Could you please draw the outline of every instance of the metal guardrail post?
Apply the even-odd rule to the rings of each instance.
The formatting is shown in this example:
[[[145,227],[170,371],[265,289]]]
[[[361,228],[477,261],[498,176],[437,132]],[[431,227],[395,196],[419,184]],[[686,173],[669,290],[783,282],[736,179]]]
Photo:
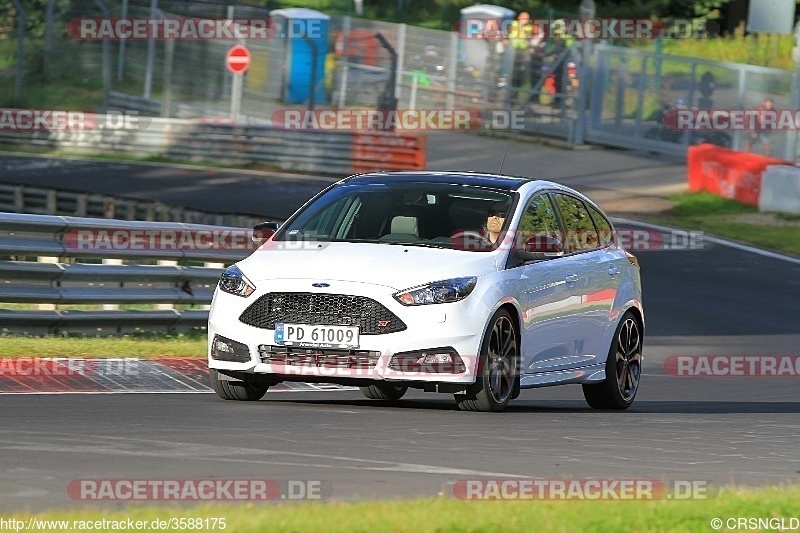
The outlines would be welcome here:
[[[11,0],[17,11],[18,24],[17,25],[18,31],[16,76],[15,85],[15,101],[19,101],[22,95],[24,68],[24,52],[25,30],[27,15],[25,10],[20,0]]]
[[[165,304],[162,303],[155,306],[157,310],[174,310],[175,308],[174,304],[169,303]],[[179,262],[172,260],[159,260],[156,265],[165,266],[177,266]]]
[[[343,48],[340,61],[342,63],[338,93],[338,97],[337,108],[341,109],[345,107],[346,103],[346,96],[348,84],[348,78],[349,62],[347,53],[348,47],[348,39],[351,28],[351,20],[350,16],[345,16],[343,19],[342,35],[343,43]]]
[[[173,66],[175,43],[175,39],[167,39],[165,42],[165,53],[163,79],[163,94],[160,113],[162,117],[169,118],[171,114]]]
[[[144,87],[144,97],[149,99],[152,94],[153,70],[153,66],[155,50],[155,42],[154,38],[150,37],[147,44],[147,50],[146,69]],[[151,0],[150,5],[150,12],[149,16],[151,20],[158,18],[158,0]]]
[[[52,47],[53,29],[53,23],[55,0],[47,0],[47,3],[45,11],[45,28],[42,70],[45,79],[49,79],[51,74],[50,69],[50,59]]]
[[[118,58],[117,81],[122,81],[124,72],[125,54],[126,43],[126,39],[122,38],[121,37],[119,47]],[[121,17],[122,19],[126,19],[128,16],[128,6],[129,0],[122,0]]]
[[[585,141],[586,118],[587,108],[587,95],[588,89],[592,75],[592,71],[588,64],[587,60],[585,64],[580,66],[578,72],[579,85],[576,106],[576,121],[573,141],[575,145],[583,145]]]
[[[637,91],[637,104],[635,118],[635,135],[640,138],[643,134],[642,130],[642,126],[644,103],[646,89],[648,81],[647,76],[647,69],[648,57],[646,56],[642,58],[642,64]]]
[[[108,108],[109,102],[109,98],[111,87],[111,68],[110,47],[110,43],[108,39],[103,39],[102,44],[102,75],[104,91],[104,106]],[[110,12],[106,4],[99,0],[94,0],[95,3],[101,11],[104,18],[110,18]]]
[[[744,109],[746,89],[746,71],[741,68],[738,72],[738,100],[737,105],[739,109]],[[742,138],[742,130],[738,129],[734,133],[732,146],[733,150],[741,151],[744,150],[744,142]]]
[[[451,32],[449,42],[450,42],[448,58],[449,68],[447,83],[446,110],[452,110],[454,107],[455,94],[458,64],[458,55],[459,37],[455,32]]]
[[[800,21],[795,26],[794,38],[795,36],[795,47],[793,50],[793,58],[795,62],[795,68],[791,84],[791,101],[790,108],[795,110],[800,109]],[[786,144],[784,152],[784,159],[791,161],[796,161],[798,154],[798,141],[800,140],[796,129],[791,131],[787,132]]]
[[[395,95],[399,103],[401,97],[402,79],[402,73],[404,68],[405,58],[406,38],[407,28],[406,24],[402,23],[397,26],[397,72],[401,74],[395,77]]]
[[[105,258],[101,261],[105,265],[122,265],[124,264],[121,259]],[[109,311],[120,310],[120,305],[115,303],[113,304],[102,304],[101,307],[102,310]],[[120,282],[120,288],[124,287],[124,282]]]
[[[57,264],[60,258],[51,256],[38,256],[36,261],[40,263]],[[37,305],[37,310],[55,310],[57,306],[53,303],[41,303]]]

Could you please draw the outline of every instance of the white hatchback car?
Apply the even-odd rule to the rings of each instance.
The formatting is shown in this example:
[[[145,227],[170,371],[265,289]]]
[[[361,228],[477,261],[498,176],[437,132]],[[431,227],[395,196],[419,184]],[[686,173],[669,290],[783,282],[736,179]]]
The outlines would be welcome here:
[[[553,182],[490,174],[420,171],[367,173],[343,179],[318,194],[280,226],[268,223],[257,226],[254,234],[271,233],[256,252],[226,270],[214,295],[208,323],[208,358],[213,388],[224,399],[259,400],[271,385],[284,381],[317,382],[359,386],[366,398],[397,400],[410,388],[453,394],[461,410],[500,411],[524,388],[580,383],[589,406],[602,409],[626,409],[633,402],[640,380],[644,323],[638,260],[619,246],[608,218],[585,196]]]

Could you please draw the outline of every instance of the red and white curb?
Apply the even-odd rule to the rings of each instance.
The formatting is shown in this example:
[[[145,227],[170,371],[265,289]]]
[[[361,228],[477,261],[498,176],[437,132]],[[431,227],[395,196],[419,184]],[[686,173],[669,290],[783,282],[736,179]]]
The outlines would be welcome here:
[[[152,359],[124,358],[105,358],[99,359],[28,357],[0,358],[0,394],[94,393],[212,393],[209,378],[206,359],[176,357]],[[353,389],[330,384],[315,384],[284,382],[269,388],[271,392],[330,390]]]

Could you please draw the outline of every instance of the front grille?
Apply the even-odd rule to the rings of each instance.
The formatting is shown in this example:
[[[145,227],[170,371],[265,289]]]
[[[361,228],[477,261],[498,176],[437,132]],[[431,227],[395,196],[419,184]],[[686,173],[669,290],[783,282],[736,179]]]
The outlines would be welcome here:
[[[267,329],[274,329],[276,323],[324,325],[358,326],[362,335],[386,334],[405,330],[406,326],[400,319],[380,303],[367,297],[346,295],[311,293],[269,293],[260,297],[241,314],[239,320],[247,325]]]
[[[330,368],[367,369],[374,368],[380,356],[380,352],[375,351],[307,348],[298,348],[282,346],[260,345],[258,348],[262,363]]]

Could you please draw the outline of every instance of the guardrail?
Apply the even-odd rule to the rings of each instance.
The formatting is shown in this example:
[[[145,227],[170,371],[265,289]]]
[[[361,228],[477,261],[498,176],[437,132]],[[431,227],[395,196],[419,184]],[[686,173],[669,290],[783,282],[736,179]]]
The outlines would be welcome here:
[[[0,280],[0,326],[4,332],[47,333],[53,334],[65,331],[101,334],[115,334],[140,330],[171,330],[204,327],[208,316],[207,307],[224,266],[251,254],[250,229],[193,224],[138,222],[72,217],[0,213]],[[56,305],[76,306],[82,304],[103,305],[102,310],[55,309]],[[2,304],[33,304],[34,309],[20,309],[18,305],[3,308]],[[151,308],[136,310],[120,308],[120,304]],[[174,305],[191,308],[174,309]]]
[[[333,175],[347,175],[357,172],[377,170],[424,170],[426,155],[426,143],[424,134],[371,131],[365,132],[281,129],[270,126],[240,125],[192,120],[140,117],[134,123],[116,128],[14,130],[0,129],[0,143],[56,150],[78,154],[107,153],[139,157],[160,156],[189,161],[213,161],[219,163],[243,165],[260,164],[285,170]],[[115,119],[107,120],[99,116],[93,122],[101,124],[113,123]]]
[[[162,101],[114,91],[109,91],[108,101],[108,105],[113,108],[136,111],[143,114],[154,116],[160,115],[162,111]]]
[[[98,194],[82,193],[21,185],[0,185],[0,212],[7,212],[130,220],[175,222],[242,227],[251,227],[264,219],[245,215],[212,213],[143,200]]]

